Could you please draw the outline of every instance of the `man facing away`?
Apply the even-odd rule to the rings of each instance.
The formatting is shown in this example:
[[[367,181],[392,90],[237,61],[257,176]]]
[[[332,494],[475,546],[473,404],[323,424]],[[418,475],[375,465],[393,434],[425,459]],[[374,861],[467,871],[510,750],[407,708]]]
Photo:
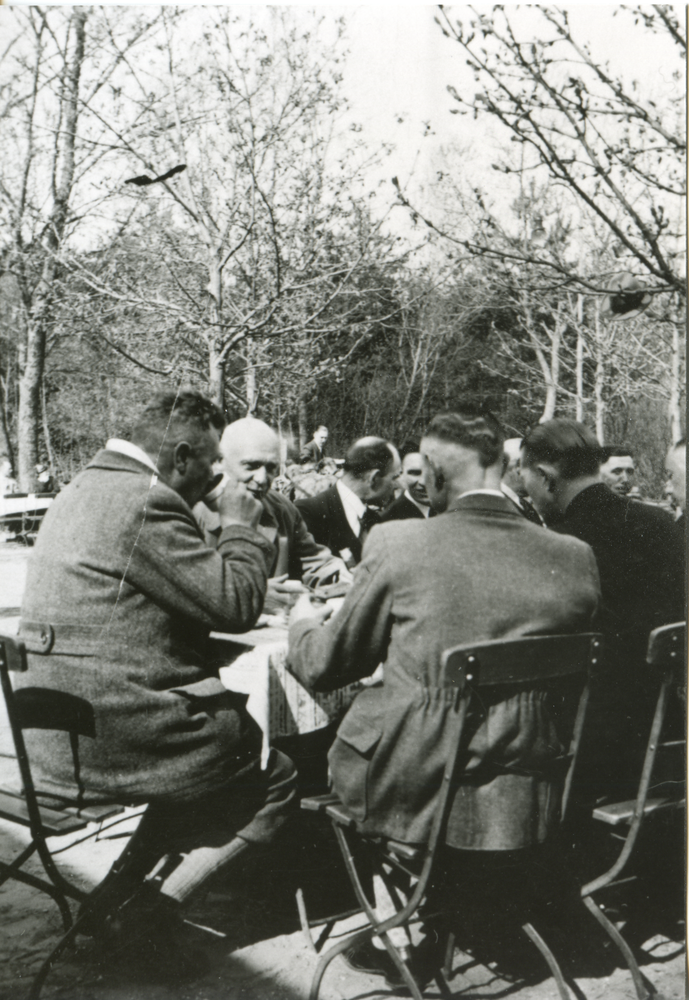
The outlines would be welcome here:
[[[384,681],[360,693],[342,722],[329,757],[335,791],[364,830],[413,844],[428,837],[434,803],[449,750],[443,735],[447,702],[437,694],[442,652],[463,643],[588,629],[598,600],[598,581],[593,554],[585,544],[547,532],[527,522],[500,491],[503,433],[496,419],[488,413],[459,412],[437,415],[421,442],[426,488],[439,517],[423,523],[416,520],[394,521],[374,527],[365,544],[363,558],[343,606],[332,620],[322,624],[326,611],[315,612],[305,596],[296,605],[290,630],[290,664],[303,683],[317,690],[330,690],[371,674],[382,662]],[[530,775],[504,773],[504,765],[537,771],[540,762],[562,750],[542,695],[536,694],[527,704],[518,697],[486,703],[468,750],[465,772],[473,776],[470,785],[457,787],[446,838],[452,847],[487,850],[511,850],[544,839],[550,820],[546,783]],[[543,742],[535,734],[550,734]]]
[[[19,632],[27,647],[29,668],[20,685],[60,690],[89,703],[95,718],[95,738],[79,738],[77,748],[65,732],[28,732],[31,760],[44,790],[76,796],[82,803],[106,801],[150,804],[126,852],[88,902],[91,933],[104,932],[107,912],[129,898],[129,926],[133,941],[143,920],[157,936],[149,954],[169,970],[180,970],[184,955],[182,942],[173,943],[179,906],[211,873],[242,855],[248,845],[269,842],[281,824],[294,792],[294,769],[288,758],[274,752],[265,771],[260,768],[261,732],[245,710],[245,698],[227,691],[206,658],[210,630],[240,632],[251,628],[261,612],[274,546],[255,529],[263,508],[242,482],[231,481],[220,500],[218,551],[207,547],[190,509],[206,493],[217,459],[222,416],[211,401],[191,390],[157,396],[136,419],[130,441],[111,440],[57,498],[48,511],[30,561]],[[164,855],[170,860],[155,880],[142,881]]]
[[[325,446],[327,442],[329,434],[328,429],[325,425],[319,425],[314,432],[312,440],[305,445],[300,455],[300,464],[313,463],[317,465],[325,458]]]
[[[381,522],[412,518],[418,519],[434,516],[423,480],[423,473],[421,456],[417,442],[409,442],[400,449],[401,465],[401,473],[398,481],[404,491],[394,500],[387,507],[381,517]]]
[[[342,476],[334,486],[313,497],[297,500],[296,504],[316,542],[328,547],[333,554],[340,556],[350,569],[360,562],[363,542],[372,526],[380,521],[380,511],[392,498],[400,472],[399,455],[393,445],[379,437],[364,437],[355,442],[346,453]]]
[[[228,425],[223,431],[220,447],[224,467],[232,480],[244,484],[247,490],[262,506],[258,529],[275,547],[275,557],[271,566],[264,611],[274,613],[289,604],[289,593],[304,590],[299,581],[305,586],[317,586],[351,578],[343,561],[335,557],[325,545],[318,544],[310,533],[298,508],[285,496],[270,489],[279,469],[279,437],[264,421],[253,418],[243,418]],[[193,509],[197,519],[206,532],[209,543],[215,544],[221,529],[219,516],[201,503]]]
[[[671,515],[657,507],[635,502],[604,485],[600,471],[602,452],[594,432],[581,423],[566,419],[554,419],[537,426],[522,443],[521,473],[530,496],[549,528],[563,535],[574,536],[590,545],[595,555],[600,578],[602,600],[597,626],[606,638],[605,677],[599,686],[600,721],[589,727],[597,735],[600,752],[595,766],[601,792],[622,788],[620,781],[632,781],[647,734],[654,702],[652,678],[645,666],[645,654],[651,629],[684,619],[684,541]]]

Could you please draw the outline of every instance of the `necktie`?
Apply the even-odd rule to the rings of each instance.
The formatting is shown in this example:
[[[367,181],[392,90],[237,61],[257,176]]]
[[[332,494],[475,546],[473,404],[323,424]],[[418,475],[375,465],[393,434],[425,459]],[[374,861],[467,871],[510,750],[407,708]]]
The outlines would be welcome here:
[[[374,525],[380,523],[380,515],[378,511],[367,506],[359,519],[360,523],[360,538],[362,545],[369,532]]]
[[[526,518],[533,523],[541,526],[543,523],[532,502],[527,499],[522,497],[519,501],[520,506]]]

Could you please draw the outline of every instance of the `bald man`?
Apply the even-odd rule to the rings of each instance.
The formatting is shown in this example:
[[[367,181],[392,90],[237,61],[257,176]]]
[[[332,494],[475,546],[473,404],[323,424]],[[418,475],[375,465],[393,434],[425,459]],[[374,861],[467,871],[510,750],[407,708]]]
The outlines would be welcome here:
[[[275,431],[262,421],[254,418],[243,418],[228,425],[223,432],[220,448],[224,470],[232,482],[243,483],[250,494],[260,501],[263,507],[258,529],[276,548],[264,608],[266,613],[276,613],[289,605],[291,593],[302,589],[351,579],[343,561],[335,557],[329,549],[315,541],[296,506],[283,495],[270,488],[279,470],[279,439]],[[220,526],[218,516],[201,502],[194,511],[209,541],[218,536]]]

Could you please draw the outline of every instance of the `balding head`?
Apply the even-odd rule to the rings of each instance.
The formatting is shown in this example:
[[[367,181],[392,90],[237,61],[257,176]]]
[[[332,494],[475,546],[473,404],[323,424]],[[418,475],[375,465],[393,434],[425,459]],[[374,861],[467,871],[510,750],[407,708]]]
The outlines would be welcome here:
[[[246,484],[248,490],[260,499],[266,494],[279,470],[279,439],[275,431],[262,421],[248,417],[233,422],[226,427],[223,433],[220,445],[225,470],[231,478]]]

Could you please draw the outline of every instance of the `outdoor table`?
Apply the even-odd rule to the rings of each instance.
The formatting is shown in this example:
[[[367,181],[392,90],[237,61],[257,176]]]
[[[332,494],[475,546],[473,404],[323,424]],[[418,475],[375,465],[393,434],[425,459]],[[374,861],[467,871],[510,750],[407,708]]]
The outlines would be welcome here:
[[[223,685],[230,690],[248,695],[247,709],[263,731],[262,768],[266,768],[272,738],[309,733],[325,727],[342,716],[363,686],[359,681],[331,692],[309,692],[287,669],[288,639],[288,628],[270,625],[241,634],[212,633],[214,658],[220,665],[219,674]]]

